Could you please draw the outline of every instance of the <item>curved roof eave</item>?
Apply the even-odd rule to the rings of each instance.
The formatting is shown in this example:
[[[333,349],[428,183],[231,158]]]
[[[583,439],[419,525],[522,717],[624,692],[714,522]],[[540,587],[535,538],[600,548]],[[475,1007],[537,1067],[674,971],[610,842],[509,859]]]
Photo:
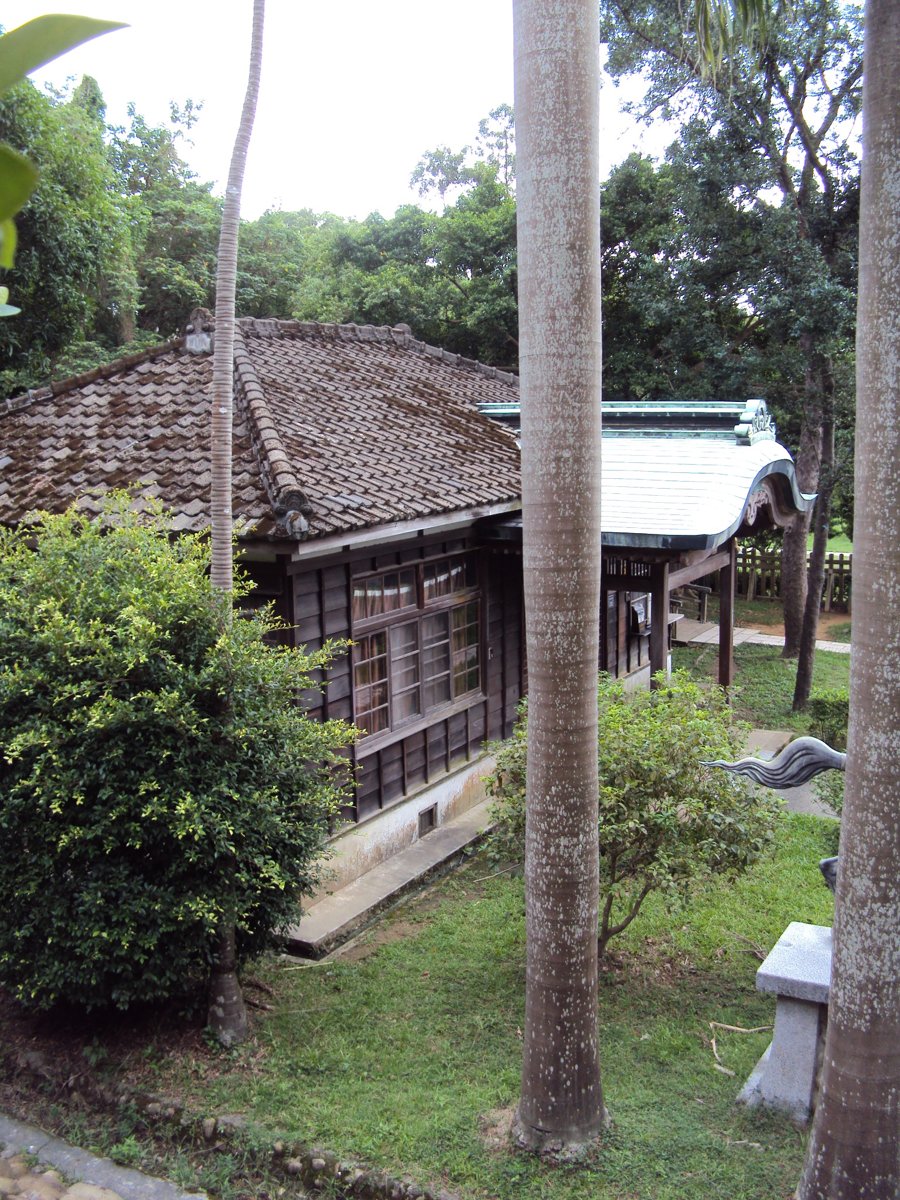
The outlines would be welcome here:
[[[666,533],[651,533],[636,531],[602,531],[602,545],[611,548],[650,549],[679,551],[686,550],[712,550],[725,542],[737,532],[743,521],[747,502],[753,494],[767,479],[778,480],[782,487],[790,493],[790,505],[796,512],[805,512],[811,509],[816,497],[801,492],[797,484],[794,462],[783,448],[778,446],[784,455],[764,463],[755,473],[746,491],[740,510],[726,526],[714,532]]]

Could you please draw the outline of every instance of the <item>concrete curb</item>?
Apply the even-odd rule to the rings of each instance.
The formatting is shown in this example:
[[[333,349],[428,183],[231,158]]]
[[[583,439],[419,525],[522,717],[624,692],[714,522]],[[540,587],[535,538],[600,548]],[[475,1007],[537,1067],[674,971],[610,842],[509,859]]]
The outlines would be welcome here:
[[[25,1153],[37,1157],[42,1164],[55,1168],[68,1178],[115,1191],[125,1200],[208,1200],[206,1193],[186,1193],[171,1183],[115,1164],[107,1158],[101,1158],[72,1146],[35,1126],[0,1116],[0,1143],[5,1145],[5,1153]]]

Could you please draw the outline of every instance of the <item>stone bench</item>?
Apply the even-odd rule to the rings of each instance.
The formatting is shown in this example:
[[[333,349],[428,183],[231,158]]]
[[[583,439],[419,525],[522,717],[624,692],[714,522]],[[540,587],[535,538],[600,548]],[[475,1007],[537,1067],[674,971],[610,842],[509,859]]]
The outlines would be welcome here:
[[[827,1017],[831,974],[832,930],[827,927],[791,922],[757,972],[756,985],[759,990],[776,994],[776,1006],[773,1039],[741,1091],[738,1100],[751,1106],[764,1106],[783,1112],[798,1123],[807,1123],[814,1109]]]

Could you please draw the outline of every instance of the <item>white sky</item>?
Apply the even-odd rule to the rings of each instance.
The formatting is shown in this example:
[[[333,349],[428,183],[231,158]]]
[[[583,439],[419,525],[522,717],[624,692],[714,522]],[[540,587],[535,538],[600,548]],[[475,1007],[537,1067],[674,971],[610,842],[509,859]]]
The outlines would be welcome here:
[[[503,102],[513,103],[512,0],[455,0],[451,5],[427,0],[268,0],[262,84],[244,186],[242,214],[252,218],[268,208],[310,209],[361,218],[376,210],[391,216],[399,204],[421,202],[407,183],[422,153],[443,144],[455,150],[474,141],[479,120]],[[129,99],[153,125],[168,118],[168,101],[202,100],[204,108],[183,154],[202,181],[212,180],[221,194],[245,90],[250,31],[251,0],[73,0],[69,3],[6,0],[0,9],[0,20],[7,30],[47,11],[64,11],[129,22],[131,28],[103,36],[57,60],[31,78],[62,85],[68,76],[94,75],[105,95],[108,120],[123,123]],[[619,93],[608,80],[602,90],[604,176],[634,148],[661,153],[672,132],[640,129],[618,110]]]

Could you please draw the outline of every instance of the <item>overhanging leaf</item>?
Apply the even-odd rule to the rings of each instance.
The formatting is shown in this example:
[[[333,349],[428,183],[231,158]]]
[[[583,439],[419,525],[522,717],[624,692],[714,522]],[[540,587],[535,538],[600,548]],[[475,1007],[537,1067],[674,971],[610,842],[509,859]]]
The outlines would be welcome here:
[[[38,174],[37,170],[28,159],[7,145],[0,144],[0,222],[5,222],[19,211],[25,203],[36,185]],[[11,265],[6,262],[1,265]]]
[[[0,94],[36,69],[69,50],[104,33],[126,27],[124,23],[107,21],[73,15],[51,14],[38,17],[10,31],[0,39]]]
[[[11,219],[0,220],[0,267],[9,268],[13,266],[17,241],[17,233],[14,223]]]

